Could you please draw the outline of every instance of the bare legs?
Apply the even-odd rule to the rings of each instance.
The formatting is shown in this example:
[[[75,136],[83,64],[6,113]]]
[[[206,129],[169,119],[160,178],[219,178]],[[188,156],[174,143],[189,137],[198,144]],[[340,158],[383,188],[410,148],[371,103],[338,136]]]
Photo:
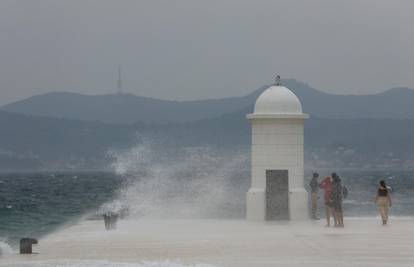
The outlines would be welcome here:
[[[379,197],[377,201],[377,202],[379,209],[380,214],[382,219],[383,225],[386,225],[388,220],[388,209],[389,205],[388,200],[386,197]]]
[[[326,227],[330,227],[330,218],[332,214],[332,218],[333,216],[335,220],[335,216],[333,210],[329,205],[325,204],[326,216],[326,218],[327,222]]]
[[[312,219],[317,220],[318,220],[317,213],[317,207],[318,193],[316,192],[312,192],[311,198],[312,202],[312,215],[311,213]]]
[[[342,210],[335,210],[334,213],[335,213],[334,218],[335,223],[335,227],[344,227],[343,217],[343,213]]]

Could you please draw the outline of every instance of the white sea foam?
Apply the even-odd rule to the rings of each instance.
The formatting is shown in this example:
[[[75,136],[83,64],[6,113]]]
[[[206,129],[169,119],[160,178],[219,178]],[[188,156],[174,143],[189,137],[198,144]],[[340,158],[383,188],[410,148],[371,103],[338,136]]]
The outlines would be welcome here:
[[[187,148],[169,153],[160,149],[150,142],[146,141],[128,151],[112,151],[111,156],[115,158],[113,169],[128,180],[127,186],[120,190],[117,199],[104,205],[103,210],[116,210],[127,206],[132,216],[146,217],[183,218],[229,217],[243,216],[244,194],[239,193],[247,191],[247,177],[243,177],[248,173],[249,162],[247,152],[220,153],[208,147]]]
[[[125,263],[105,261],[65,261],[61,260],[59,261],[49,261],[23,262],[16,263],[0,264],[0,266],[4,267],[8,266],[13,267],[66,267],[214,267],[216,266],[206,264],[202,264],[188,265],[175,261],[163,261],[161,262],[145,261],[137,263]]]
[[[0,238],[0,257],[2,256],[6,256],[11,254],[14,253],[13,249],[11,247],[4,238]]]

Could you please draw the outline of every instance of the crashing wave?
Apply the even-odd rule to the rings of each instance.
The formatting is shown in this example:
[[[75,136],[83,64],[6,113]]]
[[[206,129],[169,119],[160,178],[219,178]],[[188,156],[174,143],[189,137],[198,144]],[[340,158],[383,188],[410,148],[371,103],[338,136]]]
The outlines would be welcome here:
[[[233,151],[226,153],[221,153],[210,147],[199,147],[183,148],[176,150],[172,154],[159,148],[153,142],[145,141],[136,146],[124,151],[110,151],[111,157],[115,159],[112,166],[115,172],[125,178],[125,186],[119,191],[116,199],[101,206],[101,212],[127,210],[129,215],[133,217],[182,218],[220,218],[239,217],[243,216],[244,202],[244,195],[239,192],[246,192],[248,188],[248,170],[249,166],[248,153],[244,151]]]
[[[13,250],[10,246],[5,239],[1,238],[0,239],[0,256],[4,256],[8,255],[13,254],[14,251]]]

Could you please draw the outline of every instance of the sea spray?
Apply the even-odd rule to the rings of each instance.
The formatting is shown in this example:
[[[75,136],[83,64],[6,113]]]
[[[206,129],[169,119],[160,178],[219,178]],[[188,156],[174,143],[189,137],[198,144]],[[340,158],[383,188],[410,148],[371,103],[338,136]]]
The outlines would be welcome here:
[[[248,151],[220,151],[211,147],[199,147],[183,148],[172,151],[164,150],[153,142],[146,140],[126,151],[110,151],[111,155],[115,160],[112,166],[116,173],[124,176],[127,181],[126,185],[119,191],[115,200],[102,206],[103,210],[119,210],[127,206],[131,216],[140,217],[179,218],[219,218],[240,217],[244,216],[245,195],[239,192],[246,192],[248,187],[248,178],[249,168]]]
[[[9,255],[14,253],[13,249],[11,247],[8,243],[6,239],[4,238],[0,238],[0,257]]]

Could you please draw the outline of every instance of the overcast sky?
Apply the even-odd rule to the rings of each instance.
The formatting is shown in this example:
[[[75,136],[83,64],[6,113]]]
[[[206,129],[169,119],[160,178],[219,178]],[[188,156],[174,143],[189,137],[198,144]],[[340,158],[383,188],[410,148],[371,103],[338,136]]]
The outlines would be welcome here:
[[[276,72],[284,78],[295,78],[330,93],[357,94],[373,93],[399,86],[414,87],[414,1],[380,0],[275,1],[210,0],[198,1],[119,0],[107,1],[69,0],[65,1],[51,0],[0,0],[0,104],[49,91],[68,91],[92,94],[102,94],[116,92],[117,66],[122,65],[124,87],[126,91],[141,95],[167,99],[194,99],[244,95],[261,86],[272,82]]]

